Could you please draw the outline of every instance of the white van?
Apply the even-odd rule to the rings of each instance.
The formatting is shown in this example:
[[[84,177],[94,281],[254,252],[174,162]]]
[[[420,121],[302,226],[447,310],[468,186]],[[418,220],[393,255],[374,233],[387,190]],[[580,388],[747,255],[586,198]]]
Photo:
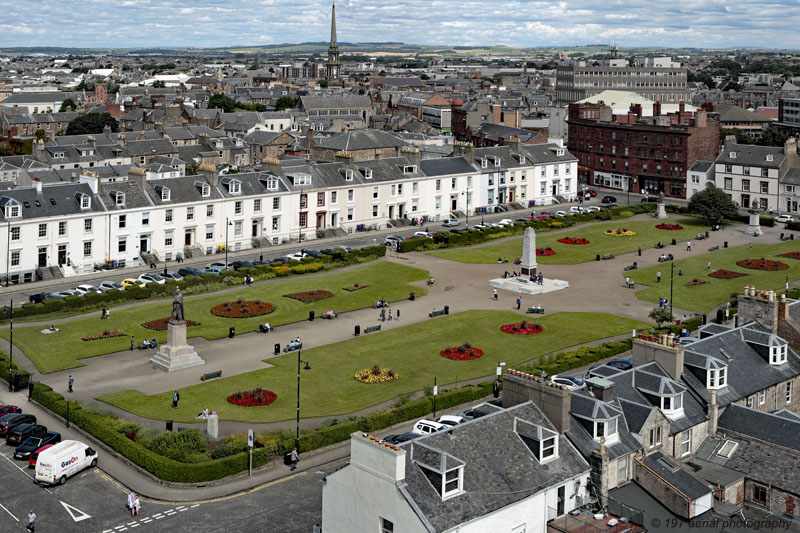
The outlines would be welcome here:
[[[65,483],[67,478],[79,472],[85,468],[96,466],[98,458],[97,452],[87,445],[81,442],[72,440],[66,440],[41,452],[37,460],[35,470],[35,482],[53,485]]]

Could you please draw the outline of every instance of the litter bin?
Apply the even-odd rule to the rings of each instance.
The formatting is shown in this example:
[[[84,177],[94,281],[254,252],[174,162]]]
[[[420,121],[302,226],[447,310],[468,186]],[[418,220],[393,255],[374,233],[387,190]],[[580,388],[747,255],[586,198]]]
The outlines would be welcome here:
[[[721,324],[724,320],[724,310],[722,309],[718,309],[717,311],[716,322]]]
[[[310,310],[308,320],[310,321],[314,321],[315,317],[315,312],[314,310]]]
[[[355,325],[354,328],[354,336],[360,336],[360,332],[361,330],[360,325]]]
[[[705,237],[708,238],[709,238],[710,234],[709,231],[706,231],[705,233]]]
[[[499,385],[499,381],[495,380],[493,384],[493,397],[495,398],[499,398],[499,391],[500,393]]]
[[[173,432],[173,421],[171,420],[166,420],[166,430],[171,432],[172,430]]]
[[[279,355],[281,352],[281,346],[279,343],[275,343],[274,346],[274,355]]]
[[[449,305],[445,305],[444,308],[444,313],[445,315],[449,315]]]
[[[412,292],[410,292],[409,300],[412,301],[416,300],[415,299],[415,294],[412,290]]]
[[[229,327],[229,335],[228,333],[229,338],[233,338],[235,335],[235,327]]]
[[[702,325],[706,325],[707,323],[707,316],[708,315],[704,314],[702,316]]]
[[[677,245],[677,243],[676,238],[675,240],[673,237],[672,242],[671,244],[673,245]]]
[[[724,241],[723,246],[723,248],[726,248],[727,250],[728,246],[728,241]]]
[[[642,253],[642,248],[640,247],[638,247],[638,256],[641,257]]]
[[[601,259],[601,258],[600,254],[596,254],[596,261],[600,261]]]

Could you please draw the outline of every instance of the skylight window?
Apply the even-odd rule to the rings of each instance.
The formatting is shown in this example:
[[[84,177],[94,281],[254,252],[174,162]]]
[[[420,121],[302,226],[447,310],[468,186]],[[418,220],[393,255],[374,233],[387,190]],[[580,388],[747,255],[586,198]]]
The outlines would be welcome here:
[[[730,458],[735,451],[738,447],[738,443],[734,442],[735,441],[726,440],[722,447],[717,451],[717,455],[727,458]]]

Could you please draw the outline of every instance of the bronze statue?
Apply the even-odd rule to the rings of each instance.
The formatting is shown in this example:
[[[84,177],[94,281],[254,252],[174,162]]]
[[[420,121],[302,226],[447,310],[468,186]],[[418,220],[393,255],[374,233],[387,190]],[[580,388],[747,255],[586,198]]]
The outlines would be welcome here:
[[[184,322],[185,318],[183,303],[183,296],[179,288],[176,291],[172,306],[171,317],[169,318]]]

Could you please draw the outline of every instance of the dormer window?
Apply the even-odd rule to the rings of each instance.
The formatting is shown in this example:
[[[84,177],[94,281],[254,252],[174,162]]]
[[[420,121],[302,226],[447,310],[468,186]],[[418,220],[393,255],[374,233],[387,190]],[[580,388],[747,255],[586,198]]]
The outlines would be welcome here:
[[[209,184],[201,182],[197,182],[198,185],[201,193],[201,196],[205,198],[206,197],[210,197],[211,190]]]
[[[344,173],[346,182],[347,181],[352,181],[353,177],[353,173],[354,174],[352,169],[345,169],[345,173]]]
[[[559,156],[564,156],[565,154],[565,150],[562,148],[558,148],[556,151],[556,155]]]
[[[501,159],[498,157],[494,157],[494,165],[495,167],[499,167],[501,162]]]
[[[363,171],[363,172],[365,179],[372,179],[372,169],[370,168],[365,168]]]
[[[787,360],[787,344],[776,346],[770,346],[770,364],[775,366],[784,364]]]
[[[607,445],[611,444],[618,441],[618,418],[612,418],[608,420],[594,420],[594,440],[599,441],[604,438]]]
[[[407,165],[403,166],[403,172],[404,174],[408,174],[415,173],[417,169],[416,165]]]
[[[91,200],[90,196],[83,193],[77,193],[76,195],[81,209],[89,209],[91,206]]]
[[[12,199],[8,197],[3,197],[0,201],[0,205],[2,205],[4,214],[7,219],[12,218],[19,218],[21,215],[21,205],[17,201]]]
[[[682,394],[678,394],[673,396],[665,396],[661,397],[661,409],[666,417],[672,420],[681,417],[684,413],[682,399]]]
[[[445,452],[416,443],[411,449],[411,457],[433,488],[441,497],[443,501],[463,493],[464,469],[464,462]]]
[[[515,417],[514,424],[517,435],[531,452],[539,463],[543,464],[555,459],[558,457],[558,435],[556,432]]]
[[[519,156],[519,160],[520,164],[525,164],[526,160],[526,158],[524,154],[520,154]]]
[[[488,166],[488,160],[486,159],[481,159],[481,168],[487,168]]]
[[[156,186],[156,190],[160,195],[161,200],[165,202],[171,200],[171,192],[169,188],[161,186]]]
[[[124,206],[125,204],[125,193],[119,191],[114,193],[114,195],[115,205],[120,206]]]
[[[766,161],[771,162],[775,159],[774,158],[773,154],[767,154],[766,157]]]
[[[272,177],[268,179],[267,184],[267,189],[270,190],[277,190],[278,188],[278,179],[274,177]]]
[[[707,383],[706,385],[709,390],[721,389],[727,385],[727,366],[723,366],[719,368],[709,368],[707,372]]]
[[[729,157],[732,159],[735,159],[737,154],[737,153],[733,151],[729,153]]]

